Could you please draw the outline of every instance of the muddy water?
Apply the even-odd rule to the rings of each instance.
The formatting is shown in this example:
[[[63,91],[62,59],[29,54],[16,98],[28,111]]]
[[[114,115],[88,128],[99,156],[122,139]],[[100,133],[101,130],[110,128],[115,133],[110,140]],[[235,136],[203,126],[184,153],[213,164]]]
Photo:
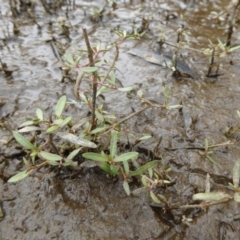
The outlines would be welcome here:
[[[117,38],[112,30],[119,28],[131,31],[133,26],[140,27],[142,17],[151,17],[150,27],[143,39],[137,41],[129,40],[121,45],[119,58],[116,65],[118,70],[117,77],[124,86],[135,84],[152,100],[163,101],[162,92],[166,84],[171,87],[170,104],[183,104],[182,110],[167,111],[159,108],[153,108],[126,123],[123,128],[130,129],[137,135],[151,134],[153,138],[139,145],[139,150],[154,150],[154,154],[164,165],[172,168],[171,178],[175,180],[175,185],[163,190],[162,194],[167,198],[170,205],[183,205],[193,203],[191,196],[197,192],[204,192],[206,173],[211,175],[211,191],[221,191],[231,193],[226,187],[231,180],[233,165],[240,155],[238,135],[229,139],[223,134],[228,126],[238,126],[239,119],[236,113],[239,108],[240,95],[239,80],[240,68],[231,66],[228,62],[239,63],[239,50],[223,59],[220,71],[223,75],[216,78],[206,78],[208,58],[193,51],[182,51],[183,58],[199,75],[198,79],[175,80],[170,71],[127,54],[128,50],[134,47],[152,51],[158,49],[157,40],[161,30],[164,30],[167,40],[174,42],[176,38],[176,30],[183,24],[192,33],[188,38],[192,48],[200,49],[207,46],[209,39],[214,42],[226,39],[226,32],[210,16],[210,11],[225,12],[230,1],[118,1],[116,11],[108,6],[100,22],[92,22],[89,17],[94,7],[102,7],[105,1],[76,1],[76,6],[57,6],[49,5],[47,10],[38,2],[27,15],[27,6],[18,9],[18,14],[10,9],[9,2],[1,0],[0,39],[1,61],[7,65],[6,71],[0,71],[0,115],[1,119],[0,138],[0,167],[1,178],[0,205],[3,215],[0,225],[0,239],[179,239],[237,239],[240,233],[239,222],[239,204],[233,201],[227,204],[214,206],[205,212],[199,209],[163,211],[159,208],[150,207],[145,199],[136,196],[126,197],[120,181],[115,181],[96,169],[85,170],[71,178],[72,172],[64,173],[46,168],[26,179],[15,184],[6,183],[8,179],[23,167],[21,161],[23,152],[12,142],[5,144],[12,138],[9,130],[14,129],[28,117],[32,115],[38,106],[48,114],[63,93],[72,99],[74,82],[66,78],[63,81],[63,74],[59,68],[62,64],[59,58],[67,49],[84,47],[81,27],[86,25],[93,43],[100,39],[104,47]],[[142,107],[137,97],[133,94],[127,97],[124,93],[111,93],[106,96],[106,104],[108,111],[117,113],[119,118],[126,116]],[[212,164],[195,150],[175,149],[187,146],[202,147],[206,137],[211,144],[224,143],[231,139],[232,145],[215,148],[213,158],[218,164]],[[71,26],[69,38],[61,34],[61,30],[57,22],[58,16],[67,16]],[[188,226],[182,221],[183,215],[194,220]],[[239,43],[238,26],[233,37],[233,43]],[[173,48],[165,46],[165,51],[174,52]],[[111,61],[113,53],[104,56]],[[79,111],[77,118],[85,114]],[[163,141],[157,145],[161,136]],[[18,31],[14,32],[14,23]],[[53,44],[53,37],[58,41]]]

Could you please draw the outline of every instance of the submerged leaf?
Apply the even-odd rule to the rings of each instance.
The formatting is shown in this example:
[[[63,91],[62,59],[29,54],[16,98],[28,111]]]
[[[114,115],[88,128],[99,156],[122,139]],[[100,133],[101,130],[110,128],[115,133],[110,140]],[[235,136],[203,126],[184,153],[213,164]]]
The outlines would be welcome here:
[[[233,168],[233,182],[234,188],[238,188],[239,186],[240,170],[240,159],[238,159],[235,164]]]
[[[57,133],[56,134],[56,135],[63,139],[72,143],[78,145],[91,148],[96,148],[97,146],[96,144],[88,140],[78,137],[75,135],[70,133],[64,132],[59,132]]]
[[[23,133],[28,132],[41,130],[41,128],[40,127],[32,126],[27,126],[25,127],[20,129],[17,131]]]
[[[221,192],[212,192],[208,193],[198,193],[193,195],[192,199],[194,200],[211,201],[218,201],[228,198],[230,199],[231,197],[229,194]]]

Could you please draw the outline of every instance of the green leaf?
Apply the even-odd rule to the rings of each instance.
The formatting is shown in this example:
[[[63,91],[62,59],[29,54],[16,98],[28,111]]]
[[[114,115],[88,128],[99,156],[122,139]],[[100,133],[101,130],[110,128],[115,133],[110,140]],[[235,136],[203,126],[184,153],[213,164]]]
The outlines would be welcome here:
[[[100,162],[108,162],[109,160],[108,155],[90,152],[86,153],[85,152],[82,156],[87,159],[88,159]]]
[[[17,174],[11,177],[8,181],[9,182],[16,182],[25,178],[33,171],[31,170],[26,170],[22,172],[20,172]]]
[[[128,86],[130,87],[118,88],[119,91],[124,92],[132,91],[135,87],[136,86]]]
[[[59,118],[61,119],[55,119],[53,123],[56,125],[58,125],[62,124],[63,120],[64,119]]]
[[[238,192],[234,194],[234,201],[239,202],[240,202],[240,193]]]
[[[150,195],[153,201],[158,204],[161,204],[161,202],[153,192],[154,191],[150,191]]]
[[[42,151],[39,153],[40,157],[41,157],[46,160],[51,161],[59,161],[63,159],[61,156],[47,152],[43,151]]]
[[[72,119],[72,116],[70,116],[66,118],[62,121],[63,122],[59,124],[59,127],[62,127],[69,123]]]
[[[128,176],[129,174],[129,165],[127,161],[123,161],[124,170],[126,175]]]
[[[34,125],[35,123],[32,119],[31,121],[27,121],[21,124],[20,127],[29,126],[30,125]]]
[[[72,56],[69,52],[66,52],[64,56],[69,63],[73,65],[75,65],[75,62]]]
[[[110,174],[116,176],[114,175],[118,175],[118,171],[115,170],[117,169],[111,169],[111,168],[107,162],[101,162],[98,164],[99,168],[100,168],[106,172]]]
[[[144,176],[143,174],[141,179],[143,186],[148,187],[148,183],[147,182],[145,174]]]
[[[73,151],[68,155],[67,160],[72,160],[79,152],[82,148],[77,148],[79,149],[76,149]]]
[[[138,139],[140,141],[149,139],[153,136],[150,135],[146,135]]]
[[[233,168],[233,182],[234,188],[238,188],[239,186],[240,170],[240,159],[238,159],[235,164]]]
[[[237,110],[237,114],[239,118],[240,116],[240,111]]]
[[[104,118],[102,114],[97,111],[95,111],[95,114],[97,118],[100,122],[103,122],[104,120]]]
[[[42,121],[43,119],[43,113],[41,109],[37,108],[36,111],[36,115],[38,119]]]
[[[231,197],[230,195],[222,192],[213,192],[211,193],[198,193],[193,195],[192,199],[195,201],[195,200],[210,201],[218,201],[228,198],[230,199]]]
[[[82,67],[81,70],[82,71],[86,73],[90,73],[94,72],[98,70],[98,67]]]
[[[213,158],[208,155],[207,154],[207,159],[214,164],[218,165],[216,164],[218,164]]]
[[[75,135],[70,133],[64,132],[57,132],[56,135],[63,139],[72,143],[78,145],[90,148],[96,148],[97,146],[96,144],[88,140],[78,137]]]
[[[170,94],[170,87],[169,86],[165,86],[164,92],[164,96],[167,104]]]
[[[59,126],[55,125],[50,127],[46,130],[46,133],[50,134],[51,133],[57,130],[58,130]]]
[[[130,190],[128,182],[125,180],[124,179],[123,186],[123,187],[127,195],[130,195]]]
[[[205,142],[205,150],[207,151],[209,147],[208,139],[206,137]]]
[[[66,99],[67,100],[65,95],[63,96],[58,100],[55,111],[55,116],[56,114],[57,118],[61,118],[59,117],[61,116],[66,103]]]
[[[13,134],[17,142],[21,145],[27,149],[31,150],[35,150],[36,148],[35,146],[26,139],[20,134],[16,131],[13,131]]]
[[[117,146],[118,136],[118,132],[114,130],[112,130],[111,133],[110,149],[110,155],[113,159],[116,154]]]
[[[138,152],[127,152],[129,153],[125,153],[121,155],[116,157],[116,158],[113,159],[114,162],[121,162],[125,161],[135,158],[139,157],[138,156]]]
[[[130,171],[130,176],[135,176],[143,174],[144,172],[151,168],[155,167],[159,162],[158,160],[153,160],[155,161],[152,161],[142,166],[135,171],[131,172]]]
[[[182,105],[169,105],[171,106],[168,106],[165,108],[169,110],[182,108]]]
[[[99,133],[105,130],[106,128],[105,124],[103,127],[99,127],[91,131],[90,134],[94,134]]]
[[[23,133],[28,132],[41,130],[41,128],[40,127],[32,126],[26,126],[26,127],[19,129],[18,132]]]
[[[30,163],[28,162],[26,158],[23,157],[23,161],[26,166],[29,167],[30,167]]]
[[[229,52],[235,51],[236,50],[240,48],[240,45],[233,47],[230,48]]]
[[[110,165],[111,173],[113,176],[118,175],[119,175],[119,166]]]

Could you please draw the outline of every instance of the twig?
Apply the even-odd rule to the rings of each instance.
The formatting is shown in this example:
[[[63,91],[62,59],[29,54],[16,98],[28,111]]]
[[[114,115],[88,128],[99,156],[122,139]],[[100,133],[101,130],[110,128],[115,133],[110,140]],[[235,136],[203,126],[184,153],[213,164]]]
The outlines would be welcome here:
[[[92,114],[91,129],[94,129],[95,125],[95,118],[96,100],[97,89],[98,81],[98,77],[97,72],[93,72],[92,74],[93,78],[92,85],[93,83],[93,89],[92,106]],[[93,53],[88,37],[87,31],[85,27],[83,27],[83,33],[84,37],[88,52],[89,63],[90,67],[92,67],[94,66]]]

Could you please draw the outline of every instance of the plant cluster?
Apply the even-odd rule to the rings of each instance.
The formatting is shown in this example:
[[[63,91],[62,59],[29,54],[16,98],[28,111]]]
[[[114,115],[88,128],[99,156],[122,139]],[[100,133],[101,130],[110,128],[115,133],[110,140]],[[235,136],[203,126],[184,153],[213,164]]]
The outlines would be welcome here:
[[[45,166],[49,165],[61,168],[66,167],[74,169],[97,166],[110,175],[119,177],[123,182],[123,187],[128,196],[131,192],[129,184],[134,177],[140,179],[143,186],[140,190],[148,191],[153,201],[158,204],[170,207],[166,198],[162,195],[157,193],[156,188],[173,184],[168,174],[172,168],[160,171],[159,160],[153,159],[142,165],[138,161],[140,152],[134,151],[120,151],[120,137],[127,133],[120,129],[123,123],[150,108],[164,108],[168,110],[181,108],[181,105],[169,105],[170,89],[167,85],[163,91],[164,105],[153,103],[144,97],[142,92],[138,90],[138,97],[144,107],[121,120],[117,120],[117,113],[112,114],[107,111],[101,101],[108,92],[114,91],[127,92],[135,90],[135,86],[123,87],[116,78],[116,69],[115,65],[118,58],[120,45],[127,39],[139,39],[143,37],[149,26],[149,19],[143,19],[140,29],[134,28],[130,34],[123,30],[115,31],[119,38],[109,46],[103,49],[99,41],[95,47],[91,46],[86,29],[83,27],[83,34],[87,49],[81,49],[73,53],[67,51],[64,56],[62,69],[69,76],[71,71],[76,77],[74,88],[75,100],[68,102],[66,95],[60,98],[49,119],[41,109],[36,109],[36,117],[21,124],[19,131],[13,131],[13,135],[17,142],[25,148],[27,154],[23,159],[26,169],[10,178],[7,182],[15,182],[25,178],[35,171]],[[207,176],[205,193],[198,193],[193,195],[193,200],[203,201],[198,205],[172,206],[170,208],[191,208],[199,207],[203,208],[233,200],[240,202],[239,189],[240,162],[238,159],[233,169],[233,184],[229,184],[234,196],[220,192],[210,193],[210,187],[209,176]],[[229,34],[226,44],[219,40],[217,44],[209,43],[209,47],[197,52],[203,53],[209,57],[210,61],[207,73],[208,77],[217,76],[220,64],[220,59],[240,47],[240,46],[232,47],[230,43],[232,34]],[[185,44],[184,39],[190,33],[182,26],[177,32],[177,44],[167,42],[161,35],[160,45],[166,44],[176,47],[172,62],[172,69],[174,74],[182,76],[177,64],[180,49],[191,49]],[[67,116],[64,111],[67,104],[73,104],[77,107],[86,106],[91,114],[90,117],[86,116],[79,121],[72,116]],[[229,142],[221,144],[209,145],[207,138],[203,147],[198,153],[213,163],[217,164],[211,156],[211,148],[229,144]],[[59,24],[63,32],[68,38],[70,27],[65,18],[59,18]],[[106,6],[93,12],[92,20],[101,21]],[[111,63],[103,59],[106,52],[115,50],[115,55]],[[239,0],[235,5],[231,21],[233,25],[239,3]],[[83,81],[90,86],[90,92],[82,90],[81,85]],[[136,142],[144,141],[152,136],[146,135],[140,138],[136,138]],[[232,134],[238,132],[239,127],[229,133]],[[26,133],[32,137],[29,139],[22,135]],[[107,71],[103,69],[103,64],[107,65]],[[44,7],[47,1],[42,1]],[[114,0],[108,3],[115,4]],[[188,222],[187,218],[182,220]]]

